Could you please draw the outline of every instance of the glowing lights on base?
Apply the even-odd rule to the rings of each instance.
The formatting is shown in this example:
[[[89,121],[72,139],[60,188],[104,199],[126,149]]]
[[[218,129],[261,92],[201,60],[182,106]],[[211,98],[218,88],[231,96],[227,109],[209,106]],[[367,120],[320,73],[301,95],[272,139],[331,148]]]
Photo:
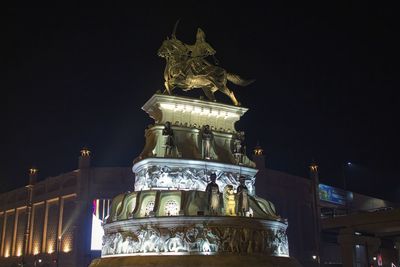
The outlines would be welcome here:
[[[239,115],[237,113],[228,111],[222,111],[206,107],[194,106],[193,106],[186,104],[177,104],[165,103],[161,103],[160,106],[163,109],[167,110],[171,110],[174,112],[187,112],[200,115],[207,116],[211,116],[225,118],[223,119],[232,118],[239,119]]]

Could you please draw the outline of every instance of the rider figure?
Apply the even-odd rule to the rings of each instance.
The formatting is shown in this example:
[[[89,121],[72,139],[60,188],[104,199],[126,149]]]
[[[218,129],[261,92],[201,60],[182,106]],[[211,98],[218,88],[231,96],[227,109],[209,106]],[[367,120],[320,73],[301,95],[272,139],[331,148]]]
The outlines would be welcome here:
[[[204,31],[199,28],[198,28],[196,36],[196,43],[193,45],[188,47],[191,52],[191,57],[194,58],[201,57],[199,58],[204,58],[211,55],[213,55],[217,52],[205,41],[205,35]]]
[[[189,60],[191,63],[191,69],[194,73],[195,74],[200,74],[203,70],[205,66],[209,66],[211,65],[205,58],[209,56],[214,56],[216,52],[211,46],[211,45],[207,43],[205,39],[205,35],[204,31],[199,28],[198,29],[196,35],[196,41],[194,45],[187,45],[190,54],[190,58]],[[215,57],[214,60],[216,61]],[[216,64],[218,64],[217,61]]]

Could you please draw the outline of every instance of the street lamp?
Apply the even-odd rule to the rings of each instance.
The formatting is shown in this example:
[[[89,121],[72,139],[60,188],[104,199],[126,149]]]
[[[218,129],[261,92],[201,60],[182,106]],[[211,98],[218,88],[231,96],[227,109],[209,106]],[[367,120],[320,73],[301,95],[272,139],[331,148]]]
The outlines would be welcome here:
[[[346,167],[349,167],[353,165],[351,162],[349,162],[345,163],[342,167],[343,183],[343,188],[345,192],[347,190],[346,177]]]

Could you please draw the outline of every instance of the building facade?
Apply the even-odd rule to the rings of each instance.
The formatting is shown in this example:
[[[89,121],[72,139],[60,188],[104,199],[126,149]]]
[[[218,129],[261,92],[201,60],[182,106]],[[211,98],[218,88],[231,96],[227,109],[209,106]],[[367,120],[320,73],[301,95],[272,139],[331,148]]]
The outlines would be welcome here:
[[[90,151],[83,149],[79,161],[79,169],[37,182],[36,181],[38,173],[36,169],[31,169],[29,175],[29,184],[25,187],[1,194],[0,199],[0,266],[69,266],[74,267],[87,266],[94,257],[98,256],[99,241],[101,247],[101,232],[99,237],[99,222],[107,216],[111,198],[132,185],[134,179],[130,168],[98,168],[90,166]]]
[[[265,159],[262,153],[256,152],[261,148],[255,148],[253,158],[259,170],[257,174],[257,195],[264,196],[274,203],[279,214],[288,219],[289,223],[288,231],[289,247],[292,256],[296,258],[304,266],[391,266],[392,262],[396,267],[399,262],[400,220],[400,212],[399,205],[388,201],[344,190],[319,183],[318,174],[318,167],[315,163],[310,165],[310,178],[301,177],[265,168]],[[383,265],[378,265],[380,258]]]

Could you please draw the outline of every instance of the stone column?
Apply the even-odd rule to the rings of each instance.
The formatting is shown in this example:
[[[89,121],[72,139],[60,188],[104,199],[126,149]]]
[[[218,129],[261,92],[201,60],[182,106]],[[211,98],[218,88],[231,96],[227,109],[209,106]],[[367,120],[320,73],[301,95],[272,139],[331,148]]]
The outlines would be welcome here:
[[[355,241],[354,230],[351,228],[345,228],[341,230],[340,231],[338,238],[338,244],[339,242],[341,248],[342,266],[345,267],[353,267],[354,265],[354,251]]]
[[[32,208],[32,195],[34,186],[36,183],[38,170],[35,168],[30,168],[29,171],[29,184],[26,186],[27,190],[27,199],[26,206],[27,204],[26,213],[26,222],[23,241],[24,245],[23,251],[23,255],[28,255],[29,253],[29,241],[31,233],[31,228]]]
[[[78,186],[77,196],[75,200],[75,207],[77,210],[77,216],[72,224],[76,226],[73,233],[74,238],[79,238],[79,241],[73,249],[76,256],[76,266],[85,266],[89,265],[90,261],[90,251],[91,235],[90,233],[92,221],[92,216],[91,207],[93,199],[92,198],[92,190],[91,186],[92,182],[91,168],[90,166],[91,152],[87,148],[83,148],[80,155],[79,159]]]

